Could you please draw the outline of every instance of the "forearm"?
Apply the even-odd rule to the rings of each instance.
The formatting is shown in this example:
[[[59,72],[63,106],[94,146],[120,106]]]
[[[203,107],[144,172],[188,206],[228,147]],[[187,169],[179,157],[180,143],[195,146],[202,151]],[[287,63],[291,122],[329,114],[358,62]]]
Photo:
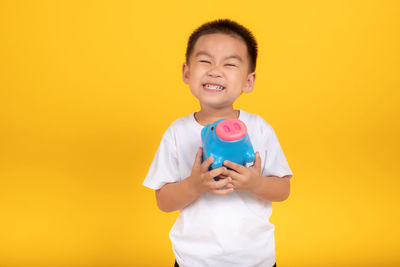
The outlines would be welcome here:
[[[290,182],[289,178],[283,177],[284,178],[274,177],[267,177],[261,176],[258,185],[252,190],[250,192],[261,199],[266,200],[272,202],[278,202],[283,201],[287,199],[290,193]]]
[[[156,197],[158,206],[161,210],[166,212],[170,212],[182,209],[191,203],[195,200],[200,196],[200,192],[193,187],[191,181],[191,176],[179,182],[165,184],[162,188],[156,191]]]

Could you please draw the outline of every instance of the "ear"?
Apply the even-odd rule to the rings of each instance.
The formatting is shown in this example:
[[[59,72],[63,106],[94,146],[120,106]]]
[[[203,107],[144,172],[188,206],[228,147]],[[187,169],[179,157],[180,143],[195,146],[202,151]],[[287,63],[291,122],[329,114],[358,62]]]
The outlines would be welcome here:
[[[182,78],[185,84],[188,84],[189,82],[190,73],[189,69],[189,65],[185,62],[182,67]]]
[[[256,73],[255,72],[251,72],[253,73],[248,74],[245,86],[243,90],[241,90],[245,93],[250,93],[254,88],[255,81],[256,77]]]

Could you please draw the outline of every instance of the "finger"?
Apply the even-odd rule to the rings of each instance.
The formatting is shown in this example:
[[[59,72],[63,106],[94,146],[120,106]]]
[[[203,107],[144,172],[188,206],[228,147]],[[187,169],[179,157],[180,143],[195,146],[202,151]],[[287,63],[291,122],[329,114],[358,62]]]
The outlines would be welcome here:
[[[229,177],[227,178],[222,180],[218,180],[218,181],[214,183],[215,189],[221,188],[225,186],[233,180]]]
[[[237,163],[226,160],[225,160],[223,164],[228,167],[238,172],[239,173],[243,173],[246,169],[247,168],[242,165],[237,164]]]
[[[256,157],[254,161],[253,165],[250,166],[250,168],[255,169],[259,175],[261,172],[261,160],[260,153],[258,152],[256,152]]]
[[[241,174],[235,171],[231,170],[227,170],[227,176],[231,177],[234,180],[240,180],[241,178]]]
[[[231,187],[237,189],[240,185],[240,181],[232,179],[232,181],[227,185],[231,185],[228,187]],[[226,185],[225,187],[227,187]]]
[[[200,167],[202,159],[202,149],[203,148],[199,147],[195,157],[195,161],[194,162],[193,167],[197,167],[196,168]]]
[[[224,186],[229,189],[229,188],[233,188],[233,190],[235,186],[230,182],[231,183],[229,183],[226,185]]]
[[[258,172],[261,172],[261,158],[259,152],[256,152],[255,159],[253,166]]]
[[[229,177],[228,173],[228,169],[224,166],[221,167],[225,170],[220,174],[219,175],[218,177],[222,179],[225,179]]]
[[[223,179],[229,178],[228,177],[228,176],[224,174],[222,174],[218,176],[218,178]]]
[[[214,169],[208,172],[210,178],[213,178],[218,176],[226,172],[228,170],[224,167],[219,167],[221,168]]]
[[[201,165],[201,172],[203,173],[208,171],[209,170],[209,166],[213,163],[214,159],[211,155],[210,157],[205,160]]]
[[[211,191],[213,193],[217,195],[225,195],[230,193],[234,191],[234,189],[233,188],[230,188],[226,189],[218,189]]]

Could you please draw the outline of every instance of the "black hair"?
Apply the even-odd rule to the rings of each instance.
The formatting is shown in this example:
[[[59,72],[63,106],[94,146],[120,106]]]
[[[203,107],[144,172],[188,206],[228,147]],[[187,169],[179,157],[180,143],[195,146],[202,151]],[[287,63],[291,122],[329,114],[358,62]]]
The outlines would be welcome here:
[[[193,51],[195,44],[200,37],[207,34],[220,33],[231,35],[236,37],[240,37],[246,44],[249,57],[250,64],[249,68],[250,72],[254,72],[256,67],[257,53],[257,43],[254,36],[248,29],[236,22],[228,19],[219,19],[213,21],[207,22],[202,25],[195,30],[190,36],[188,42],[186,52],[186,62],[189,63],[190,56]]]

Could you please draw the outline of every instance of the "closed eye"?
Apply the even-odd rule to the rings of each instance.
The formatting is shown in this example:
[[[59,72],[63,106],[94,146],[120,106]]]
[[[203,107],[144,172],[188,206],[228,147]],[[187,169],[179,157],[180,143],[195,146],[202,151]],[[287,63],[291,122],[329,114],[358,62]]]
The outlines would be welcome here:
[[[199,60],[199,62],[204,63],[211,64],[211,62],[206,60]]]
[[[234,67],[238,67],[234,64],[225,64],[225,66]]]

